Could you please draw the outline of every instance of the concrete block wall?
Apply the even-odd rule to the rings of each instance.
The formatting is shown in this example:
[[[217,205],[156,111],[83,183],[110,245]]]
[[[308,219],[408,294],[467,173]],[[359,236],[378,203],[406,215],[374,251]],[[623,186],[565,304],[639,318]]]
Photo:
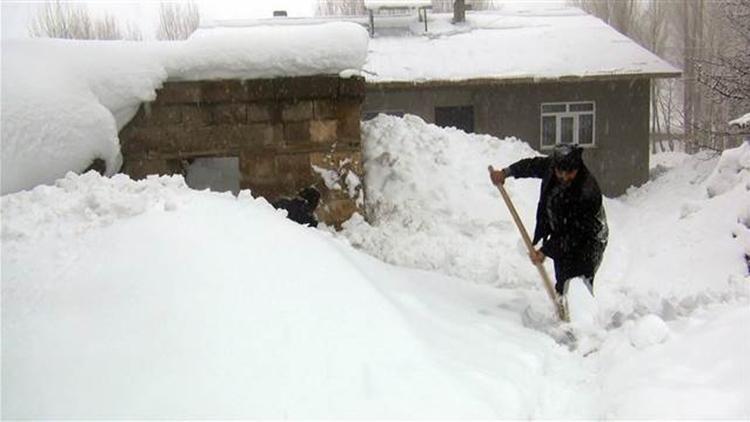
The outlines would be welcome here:
[[[239,157],[240,187],[273,201],[283,197],[292,197],[302,188],[313,186],[323,194],[317,214],[320,221],[337,226],[357,211],[362,212],[358,203],[359,191],[351,198],[345,183],[347,172],[353,172],[363,181],[363,170],[361,160],[360,115],[365,93],[365,84],[362,78],[343,79],[336,76],[314,76],[240,81],[236,80],[181,82],[168,82],[159,90],[155,101],[143,104],[135,117],[119,134],[124,160],[122,171],[134,178],[142,178],[149,174],[172,174],[184,172],[186,162],[194,158],[213,157]],[[326,186],[320,172],[337,175],[343,189],[332,189]]]

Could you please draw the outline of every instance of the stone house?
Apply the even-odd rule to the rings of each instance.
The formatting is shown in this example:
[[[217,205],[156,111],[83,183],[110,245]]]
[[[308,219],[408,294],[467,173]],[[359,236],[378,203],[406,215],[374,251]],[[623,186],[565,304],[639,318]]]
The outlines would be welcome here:
[[[184,54],[152,102],[142,104],[136,115],[119,133],[123,160],[122,171],[136,179],[152,174],[183,174],[191,187],[224,190],[250,189],[254,196],[262,196],[270,202],[293,197],[303,189],[312,187],[321,194],[320,205],[316,211],[318,220],[337,227],[363,206],[363,188],[356,184],[362,177],[360,138],[361,105],[365,94],[364,78],[340,73],[350,68],[357,69],[363,63],[367,42],[367,32],[358,25],[339,23],[298,28],[260,28],[224,34],[216,33],[187,42]],[[314,42],[321,37],[332,39],[332,50],[317,48]],[[296,32],[300,40],[289,46],[289,37],[278,37],[278,31]],[[202,51],[208,51],[207,57],[200,56]]]

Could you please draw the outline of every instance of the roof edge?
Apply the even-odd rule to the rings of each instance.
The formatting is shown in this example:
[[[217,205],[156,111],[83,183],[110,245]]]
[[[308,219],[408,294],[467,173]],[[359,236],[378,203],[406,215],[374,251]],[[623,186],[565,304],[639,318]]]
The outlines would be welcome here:
[[[656,79],[677,78],[682,76],[682,72],[679,71],[675,72],[644,73],[622,74],[613,74],[578,76],[546,77],[493,78],[475,78],[456,80],[436,80],[414,81],[376,81],[366,80],[366,86],[371,87],[394,89],[427,88],[433,88],[463,86],[474,86],[499,85],[566,82],[581,82],[638,79]]]

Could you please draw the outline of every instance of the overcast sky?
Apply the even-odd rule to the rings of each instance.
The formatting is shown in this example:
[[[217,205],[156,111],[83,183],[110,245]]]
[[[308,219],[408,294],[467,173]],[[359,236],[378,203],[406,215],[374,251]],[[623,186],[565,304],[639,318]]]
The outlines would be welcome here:
[[[317,0],[195,0],[203,18],[212,19],[235,19],[265,17],[271,17],[274,10],[287,10],[289,16],[313,16],[317,4]],[[158,12],[160,0],[89,0],[71,3],[84,4],[94,14],[110,13],[117,17],[123,26],[128,20],[140,27],[145,39],[153,38],[154,29],[158,20]],[[2,39],[28,37],[28,25],[38,9],[44,5],[43,1],[0,0],[2,17]]]

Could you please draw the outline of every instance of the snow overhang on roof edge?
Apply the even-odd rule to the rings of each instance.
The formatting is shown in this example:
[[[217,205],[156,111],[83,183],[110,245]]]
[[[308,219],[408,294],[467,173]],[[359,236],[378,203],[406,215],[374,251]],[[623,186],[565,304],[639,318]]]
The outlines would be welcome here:
[[[588,75],[580,76],[574,75],[555,77],[512,77],[453,79],[415,80],[414,81],[400,80],[378,80],[366,79],[367,84],[381,87],[398,88],[421,87],[444,87],[460,85],[463,86],[496,85],[533,83],[574,82],[602,81],[630,79],[658,79],[677,78],[682,76],[682,71],[672,72],[640,73],[605,74],[599,75]]]

